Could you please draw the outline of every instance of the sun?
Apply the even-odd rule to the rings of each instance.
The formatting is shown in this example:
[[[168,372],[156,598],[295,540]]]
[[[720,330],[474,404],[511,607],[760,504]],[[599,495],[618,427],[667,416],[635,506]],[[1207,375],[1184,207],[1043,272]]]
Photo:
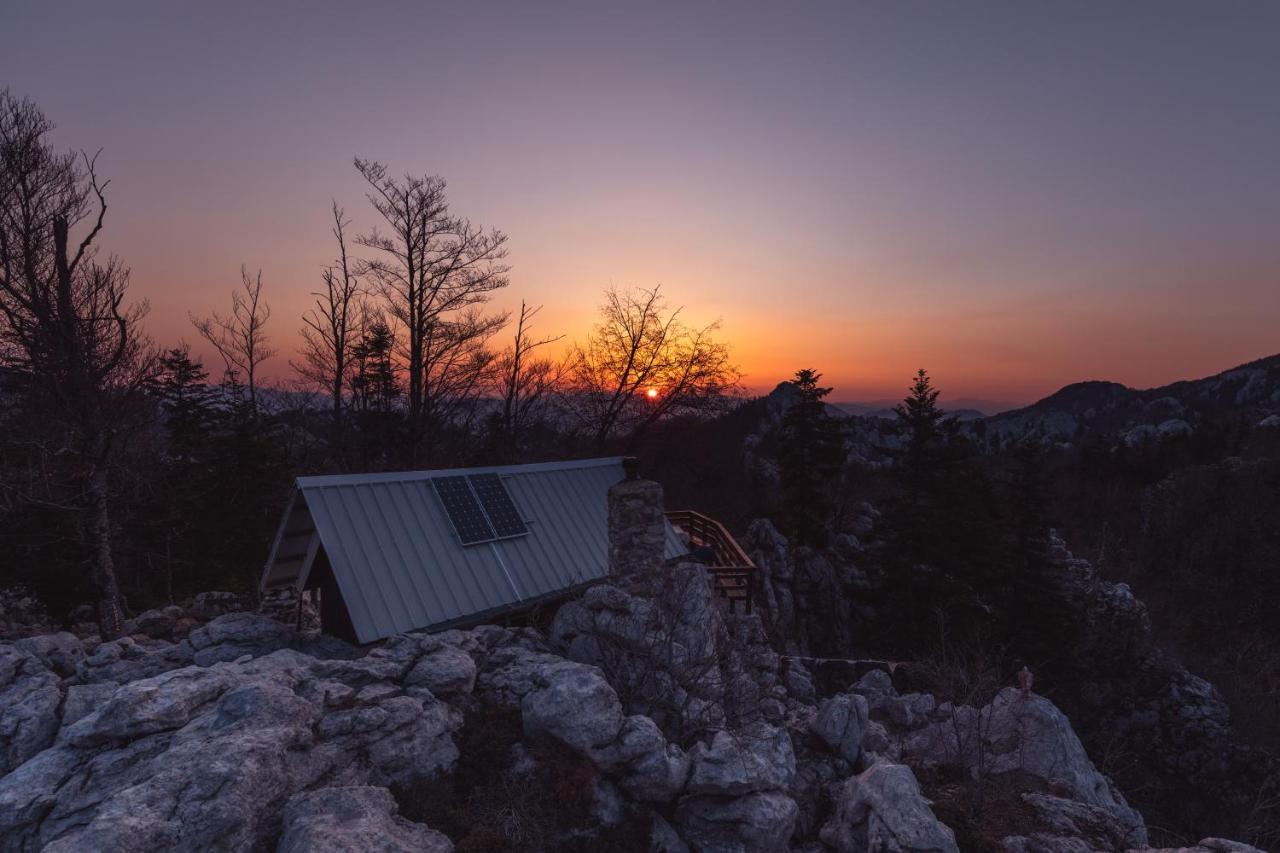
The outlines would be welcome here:
[[[651,387],[646,390],[646,395],[648,399],[653,400],[657,398],[659,394],[658,389]]]

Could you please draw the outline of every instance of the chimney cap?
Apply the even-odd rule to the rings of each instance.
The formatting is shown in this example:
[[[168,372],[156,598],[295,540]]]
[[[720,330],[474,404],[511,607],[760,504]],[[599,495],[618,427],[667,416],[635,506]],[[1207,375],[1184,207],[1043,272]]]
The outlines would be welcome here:
[[[626,480],[635,480],[639,479],[639,461],[638,457],[632,456],[627,456],[622,458],[622,464]]]

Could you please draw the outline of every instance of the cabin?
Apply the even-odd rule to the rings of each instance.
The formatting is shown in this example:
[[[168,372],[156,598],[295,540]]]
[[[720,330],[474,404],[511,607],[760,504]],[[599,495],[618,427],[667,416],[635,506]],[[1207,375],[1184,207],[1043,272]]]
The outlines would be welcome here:
[[[426,471],[299,477],[279,527],[260,583],[263,593],[285,589],[318,597],[322,631],[364,645],[409,630],[438,630],[496,620],[573,593],[609,575],[692,555],[715,567],[716,587],[729,601],[750,607],[749,562],[735,542],[713,541],[715,535],[730,538],[717,523],[691,512],[665,515],[659,485],[636,478],[634,460],[613,457],[548,463]]]

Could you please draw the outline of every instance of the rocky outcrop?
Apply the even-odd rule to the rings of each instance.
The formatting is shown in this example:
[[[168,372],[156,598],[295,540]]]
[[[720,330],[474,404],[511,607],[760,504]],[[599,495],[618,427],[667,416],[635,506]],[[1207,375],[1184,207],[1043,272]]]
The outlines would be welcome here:
[[[458,756],[451,735],[461,724],[461,712],[422,689],[412,689],[400,680],[416,661],[406,654],[404,662],[374,654],[357,661],[317,659],[289,649],[254,659],[185,667],[118,686],[96,709],[76,719],[65,717],[53,743],[0,779],[0,834],[9,849],[82,850],[260,848],[279,835],[281,810],[292,795],[323,783],[389,784],[447,769]]]
[[[824,701],[811,724],[811,730],[833,751],[852,766],[857,764],[862,754],[864,736],[868,734],[871,723],[866,698],[857,694],[843,694]]]
[[[179,642],[124,638],[86,650],[71,634],[30,638],[0,650],[0,851],[190,849],[322,851],[377,849],[449,851],[450,839],[417,820],[437,821],[405,805],[401,816],[394,795],[450,773],[459,760],[464,720],[499,721],[510,738],[492,757],[499,792],[562,772],[573,777],[569,794],[585,798],[590,823],[555,836],[608,847],[606,832],[651,832],[650,849],[704,853],[833,849],[840,851],[956,851],[954,791],[983,789],[1020,817],[1001,845],[1011,852],[1142,849],[1148,839],[1141,818],[1092,763],[1063,712],[1041,696],[1008,688],[983,707],[955,706],[923,693],[899,694],[886,671],[872,670],[847,689],[819,701],[809,672],[771,649],[759,618],[728,615],[716,604],[701,566],[669,566],[660,578],[630,578],[625,586],[598,586],[560,610],[549,633],[485,626],[467,631],[398,635],[366,653],[289,629],[260,615],[233,613],[216,617]],[[1145,651],[1142,615],[1122,589],[1099,588],[1098,618]],[[1185,708],[1209,696],[1195,681],[1172,681]],[[1236,849],[1208,839],[1199,847],[1217,853]],[[1224,722],[1209,713],[1201,726]]]
[[[192,659],[197,665],[208,666],[214,663],[235,660],[246,655],[259,656],[282,648],[294,648],[309,653],[331,658],[352,657],[357,653],[351,647],[334,638],[318,634],[300,633],[270,617],[253,613],[240,612],[220,616],[191,632],[188,638],[192,651]]]
[[[680,835],[696,853],[768,853],[785,850],[793,830],[798,811],[796,803],[782,792],[761,792],[739,797],[723,798],[711,796],[694,796],[683,799],[678,806],[676,817]]]
[[[453,846],[447,837],[424,826],[398,817],[395,800],[387,789],[376,787],[333,787],[297,794],[287,802],[283,819],[284,831],[276,849],[278,853],[362,853],[375,850],[381,853],[451,853]]]
[[[1218,838],[1207,838],[1190,847],[1172,848],[1145,848],[1140,851],[1130,851],[1130,853],[1265,853],[1257,848],[1247,844],[1230,840]]]
[[[36,655],[13,646],[0,646],[0,774],[7,773],[52,744],[59,725],[58,709],[63,697],[59,676]]]
[[[759,570],[759,585],[768,606],[766,611],[773,634],[782,640],[787,651],[794,654],[817,654],[838,653],[854,646],[852,628],[864,614],[857,603],[857,594],[870,586],[867,576],[857,565],[863,549],[856,533],[849,532],[836,536],[833,548],[822,550],[805,547],[790,548],[786,539],[767,519],[756,519],[749,527],[742,544]],[[865,503],[860,508],[851,526],[864,534],[874,527],[879,514]]]
[[[167,671],[189,665],[193,662],[193,650],[186,640],[175,644],[162,641],[149,641],[142,644],[127,636],[116,640],[102,643],[77,664],[77,679],[84,683],[109,683],[121,684],[149,677]]]
[[[1227,703],[1211,684],[1186,670],[1178,661],[1155,647],[1147,609],[1126,584],[1105,582],[1088,561],[1074,557],[1060,538],[1054,536],[1052,554],[1065,597],[1072,602],[1080,624],[1077,657],[1090,663],[1081,685],[1068,696],[1073,717],[1087,722],[1079,730],[1086,743],[1123,743],[1147,770],[1140,782],[1151,803],[1195,803],[1207,813],[1246,812],[1275,762],[1241,742],[1233,732]]]
[[[822,830],[821,839],[840,853],[870,853],[877,850],[886,853],[959,853],[952,830],[939,822],[929,807],[911,770],[903,765],[878,763],[841,784],[836,801],[835,814]]]
[[[667,567],[661,574],[633,579],[628,589],[610,585],[596,587],[559,609],[550,631],[550,646],[573,660],[597,666],[622,698],[626,712],[651,717],[671,738],[685,742],[724,727],[739,728],[763,717],[776,725],[784,715],[786,690],[779,682],[780,660],[766,642],[758,616],[724,614],[715,601],[705,570],[700,564],[686,563]]]

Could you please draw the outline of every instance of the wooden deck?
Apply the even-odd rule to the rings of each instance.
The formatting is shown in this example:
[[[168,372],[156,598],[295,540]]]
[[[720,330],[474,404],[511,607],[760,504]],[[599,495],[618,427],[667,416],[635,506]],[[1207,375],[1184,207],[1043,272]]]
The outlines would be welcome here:
[[[704,564],[711,576],[714,591],[727,600],[731,612],[736,612],[738,604],[742,604],[746,613],[752,613],[756,567],[737,541],[719,521],[692,510],[675,510],[665,513],[670,522],[688,536],[691,548],[704,549],[710,552]]]

